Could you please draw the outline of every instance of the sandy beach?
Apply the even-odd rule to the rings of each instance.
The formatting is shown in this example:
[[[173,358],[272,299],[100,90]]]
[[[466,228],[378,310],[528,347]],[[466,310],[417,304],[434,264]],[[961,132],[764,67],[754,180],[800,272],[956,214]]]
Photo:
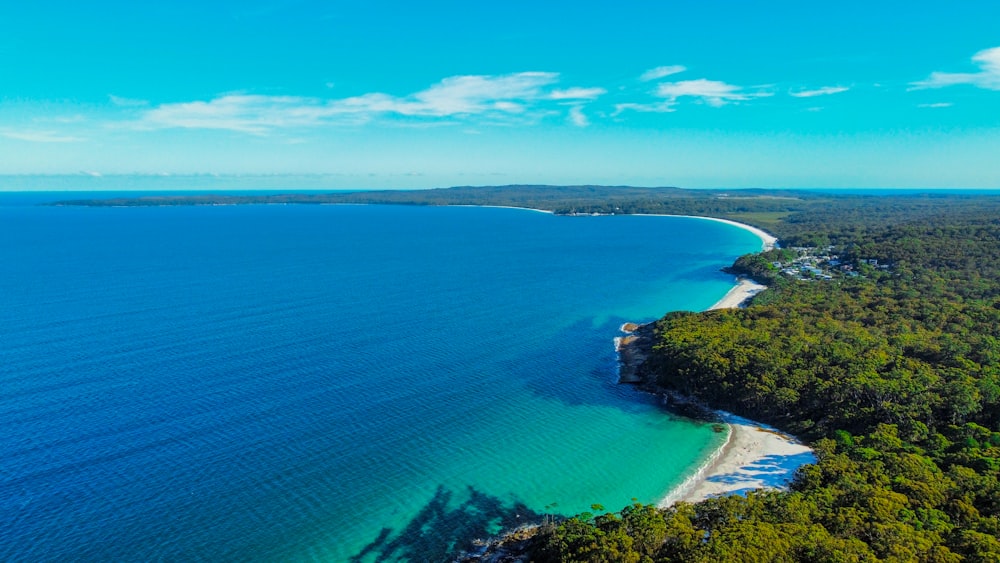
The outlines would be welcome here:
[[[815,462],[815,456],[809,448],[790,436],[774,429],[724,412],[720,412],[724,422],[729,426],[729,436],[724,445],[693,475],[681,485],[672,491],[659,503],[659,507],[667,507],[679,501],[696,502],[715,496],[744,493],[761,488],[779,489],[785,487],[792,477],[796,469],[802,465]]]
[[[736,308],[744,306],[749,299],[761,291],[768,287],[757,283],[752,280],[744,278],[738,278],[736,286],[731,289],[725,296],[709,308],[709,310]]]
[[[751,232],[759,237],[762,241],[763,245],[762,250],[766,251],[773,249],[777,246],[778,239],[772,235],[756,227],[746,224],[726,219],[712,217],[698,216],[682,216],[709,220],[729,224]]]
[[[448,207],[480,207],[484,208],[507,209],[521,210],[532,211],[552,215],[556,214],[553,211],[535,208],[514,206],[492,205],[459,204],[449,204]]]

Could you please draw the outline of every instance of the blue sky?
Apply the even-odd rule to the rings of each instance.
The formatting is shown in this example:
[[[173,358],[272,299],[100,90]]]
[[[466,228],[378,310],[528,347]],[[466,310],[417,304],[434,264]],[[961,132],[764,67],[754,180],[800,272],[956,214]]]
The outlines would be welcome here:
[[[803,2],[799,1],[605,2],[386,2],[57,2],[6,2],[0,10],[0,176],[0,188],[66,186],[88,177],[87,187],[122,187],[121,176],[160,181],[159,186],[211,185],[218,174],[232,187],[400,188],[509,183],[670,185],[698,187],[1000,187],[1000,2]]]

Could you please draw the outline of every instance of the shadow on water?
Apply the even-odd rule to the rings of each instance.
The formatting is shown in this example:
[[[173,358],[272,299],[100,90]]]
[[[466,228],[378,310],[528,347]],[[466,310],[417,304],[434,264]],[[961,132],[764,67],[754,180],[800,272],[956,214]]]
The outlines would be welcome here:
[[[375,539],[349,560],[353,563],[401,561],[428,562],[451,561],[462,552],[472,550],[474,540],[487,538],[494,535],[500,530],[508,530],[529,523],[542,521],[543,516],[520,503],[506,504],[501,499],[488,495],[469,487],[466,492],[468,498],[454,507],[450,506],[456,494],[440,485],[432,498],[407,525],[398,531],[390,528],[383,528]]]

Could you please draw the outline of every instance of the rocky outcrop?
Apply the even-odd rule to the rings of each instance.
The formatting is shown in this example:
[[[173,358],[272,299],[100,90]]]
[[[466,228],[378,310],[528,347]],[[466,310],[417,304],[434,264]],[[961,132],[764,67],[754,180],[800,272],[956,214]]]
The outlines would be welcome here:
[[[619,384],[632,384],[642,390],[661,397],[663,405],[673,413],[697,420],[715,422],[720,420],[717,412],[696,399],[659,386],[657,382],[655,368],[646,363],[652,354],[655,341],[655,322],[644,324],[626,323],[622,325],[621,330],[625,335],[615,339],[619,360]]]
[[[639,370],[651,353],[654,341],[654,323],[645,324],[625,323],[620,327],[625,336],[616,338],[616,347],[619,359],[619,383],[638,384],[644,383],[644,379],[640,375]]]

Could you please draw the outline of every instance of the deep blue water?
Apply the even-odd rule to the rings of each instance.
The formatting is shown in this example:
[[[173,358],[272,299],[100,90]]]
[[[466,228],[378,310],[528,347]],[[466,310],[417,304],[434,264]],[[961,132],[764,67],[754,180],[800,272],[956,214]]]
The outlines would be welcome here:
[[[617,509],[634,498],[652,503],[683,479],[719,441],[709,427],[671,417],[638,392],[616,385],[613,340],[622,321],[650,320],[672,309],[706,309],[733,285],[718,269],[761,245],[756,236],[732,226],[698,219],[651,217],[559,217],[523,210],[376,206],[253,206],[153,208],[55,208],[30,206],[31,198],[0,200],[0,469],[0,560],[441,560],[470,539],[551,511],[570,515],[598,502]]]

